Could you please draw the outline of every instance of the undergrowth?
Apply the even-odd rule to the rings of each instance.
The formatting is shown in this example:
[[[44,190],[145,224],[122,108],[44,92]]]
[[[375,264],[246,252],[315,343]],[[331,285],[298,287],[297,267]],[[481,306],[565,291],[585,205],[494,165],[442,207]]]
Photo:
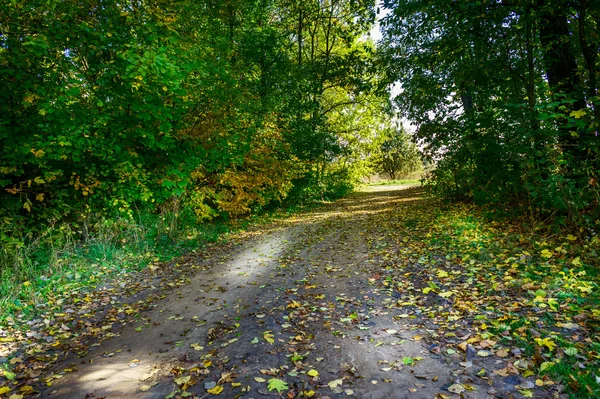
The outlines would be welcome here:
[[[0,321],[17,312],[28,314],[33,311],[38,303],[45,301],[48,293],[75,287],[92,286],[114,274],[142,269],[151,262],[166,261],[217,239],[232,228],[232,224],[224,220],[200,223],[185,218],[174,212],[164,212],[160,214],[141,213],[132,217],[120,216],[96,218],[88,222],[87,238],[83,241],[81,232],[66,223],[47,225],[43,233],[35,235],[31,233],[18,236],[9,243],[0,242]]]

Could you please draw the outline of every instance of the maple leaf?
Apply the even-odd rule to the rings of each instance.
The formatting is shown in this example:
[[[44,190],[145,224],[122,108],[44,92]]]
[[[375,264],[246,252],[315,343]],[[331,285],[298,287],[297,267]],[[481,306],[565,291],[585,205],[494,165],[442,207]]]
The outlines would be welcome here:
[[[268,381],[268,390],[271,391],[276,390],[278,393],[289,389],[289,388],[286,382],[282,380],[274,378],[273,378]]]
[[[551,352],[557,346],[556,343],[549,338],[542,338],[544,339],[537,337],[539,338],[535,338],[535,340],[539,346],[546,346]]]
[[[587,114],[587,113],[584,109],[580,110],[572,111],[570,114],[570,116],[576,118],[574,119],[579,119]]]

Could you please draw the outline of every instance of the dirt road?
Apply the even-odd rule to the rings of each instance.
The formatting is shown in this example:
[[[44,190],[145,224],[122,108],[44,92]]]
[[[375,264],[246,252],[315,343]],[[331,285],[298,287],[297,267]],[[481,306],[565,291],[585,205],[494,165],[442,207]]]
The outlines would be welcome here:
[[[388,187],[362,192],[312,212],[279,222],[272,228],[202,259],[186,259],[198,269],[186,282],[161,299],[156,299],[133,323],[129,323],[113,338],[91,347],[87,355],[80,358],[74,355],[58,364],[50,375],[59,373],[50,386],[35,387],[43,398],[164,398],[193,397],[258,398],[265,396],[328,398],[469,398],[512,397],[518,383],[483,377],[480,371],[492,360],[457,351],[446,351],[442,346],[431,312],[452,313],[452,301],[439,296],[427,301],[415,295],[428,280],[416,281],[418,263],[399,244],[412,238],[400,235],[397,224],[406,223],[411,207],[418,206],[420,188]],[[466,339],[473,331],[454,329],[456,340]]]

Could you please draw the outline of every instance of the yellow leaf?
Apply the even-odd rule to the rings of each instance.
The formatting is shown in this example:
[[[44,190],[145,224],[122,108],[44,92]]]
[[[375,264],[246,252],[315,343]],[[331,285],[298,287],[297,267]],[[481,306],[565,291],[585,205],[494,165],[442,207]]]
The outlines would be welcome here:
[[[152,387],[149,385],[143,385],[139,387],[139,391],[144,392],[145,392],[151,389]]]
[[[570,241],[574,241],[577,240],[577,237],[574,236],[570,234],[566,236],[566,239]]]
[[[308,371],[307,374],[308,375],[312,377],[315,377],[319,375],[318,371],[317,371],[313,369],[312,369]]]
[[[538,344],[540,346],[546,346],[551,352],[557,346],[556,343],[549,338],[535,338],[535,340]]]
[[[237,382],[233,382],[231,383],[232,387],[237,387],[241,386],[241,383]]]
[[[45,151],[40,149],[41,150],[37,150],[33,149],[31,151],[34,155],[36,158],[40,158],[44,156],[45,155]]]
[[[23,286],[26,287],[30,286],[31,284],[31,282],[29,281],[25,281],[24,283],[23,281]]]
[[[268,343],[273,344],[274,342],[274,335],[269,333],[270,332],[265,332],[264,334],[263,332],[263,337]]]
[[[298,302],[294,300],[292,300],[287,306],[287,308],[292,308],[290,309],[297,308],[298,308],[302,306],[301,303]]]
[[[528,390],[519,390],[519,394],[520,392],[524,397],[529,398],[533,398],[533,394],[532,391]]]
[[[421,291],[425,294],[427,294],[433,289],[430,287],[426,287]]]
[[[45,194],[41,193],[37,195],[36,198],[37,201],[42,202],[44,201],[44,195]]]
[[[266,379],[259,377],[255,377],[254,380],[260,383],[266,382]]]
[[[38,184],[43,184],[46,182],[40,177],[35,177],[34,179],[34,183],[35,182]]]
[[[540,253],[543,258],[548,259],[552,257],[553,256],[552,252],[547,249],[545,249],[540,252],[542,253]]]
[[[22,386],[19,391],[26,395],[35,392],[32,386],[26,385],[24,386]]]
[[[0,394],[4,394],[5,393],[10,392],[11,389],[9,387],[3,386],[5,387],[0,387]]]
[[[206,391],[211,394],[216,395],[220,394],[223,390],[223,387],[219,385],[218,385],[213,388]]]
[[[23,206],[23,208],[27,210],[29,212],[31,212],[31,206],[29,202],[25,202]]]
[[[17,394],[13,394],[7,399],[23,399],[24,397],[24,395]]]
[[[447,298],[453,295],[453,292],[449,291],[445,291],[447,292],[442,292],[438,294],[440,296],[444,298]]]
[[[580,257],[577,257],[575,258],[570,262],[575,266],[581,266],[582,264],[581,265]]]

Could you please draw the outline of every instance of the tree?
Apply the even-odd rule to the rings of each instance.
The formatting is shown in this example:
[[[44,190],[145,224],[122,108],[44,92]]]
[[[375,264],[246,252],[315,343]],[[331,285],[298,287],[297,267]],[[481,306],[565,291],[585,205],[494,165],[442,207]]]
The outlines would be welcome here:
[[[600,143],[597,139],[599,108],[596,78],[598,71],[598,7],[587,1],[566,2],[532,1],[453,2],[412,0],[399,2],[390,0],[384,3],[391,11],[382,23],[384,30],[383,52],[390,66],[390,82],[399,81],[403,89],[395,102],[402,114],[419,126],[417,134],[426,154],[440,160],[430,182],[440,193],[462,199],[472,198],[479,202],[518,202],[528,211],[559,215],[558,221],[593,220],[598,217],[598,171],[600,167]]]
[[[291,0],[262,0],[121,2],[91,0],[54,2],[36,0],[4,2],[0,7],[0,83],[6,89],[0,92],[0,224],[11,223],[25,229],[52,221],[64,221],[85,236],[91,216],[112,213],[131,216],[135,210],[150,212],[179,200],[201,219],[220,215],[239,215],[284,199],[295,183],[321,187],[329,172],[354,169],[352,173],[339,173],[327,181],[344,180],[348,185],[365,150],[361,143],[372,133],[364,119],[385,96],[375,92],[378,76],[374,46],[363,38],[374,20],[374,6],[371,1],[317,0],[306,2]]]
[[[401,176],[405,176],[410,173],[422,170],[422,163],[418,148],[412,140],[410,136],[401,125],[396,125],[385,129],[384,134],[385,140],[381,145],[373,161],[377,170],[386,174],[393,180]]]

